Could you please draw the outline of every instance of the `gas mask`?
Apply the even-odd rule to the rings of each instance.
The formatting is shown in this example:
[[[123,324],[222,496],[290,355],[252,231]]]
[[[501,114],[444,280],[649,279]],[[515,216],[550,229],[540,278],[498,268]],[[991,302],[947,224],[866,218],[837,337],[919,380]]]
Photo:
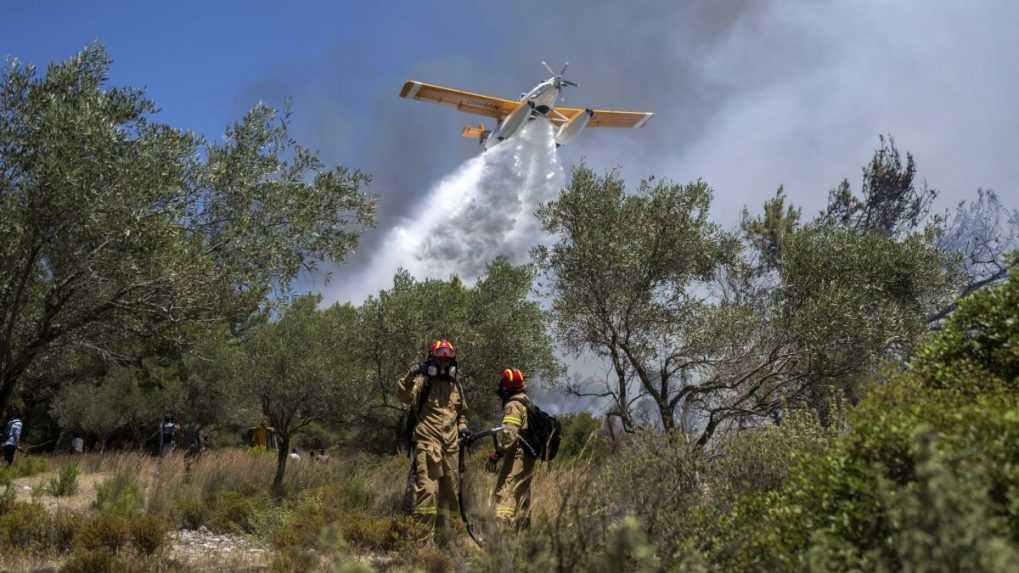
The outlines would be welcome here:
[[[508,401],[512,395],[510,391],[503,387],[503,386],[500,382],[496,389],[496,393],[502,401],[504,403]]]
[[[447,377],[452,379],[456,377],[456,373],[457,369],[455,360],[449,362],[448,366],[444,368],[433,361],[427,362],[426,372],[429,377]]]

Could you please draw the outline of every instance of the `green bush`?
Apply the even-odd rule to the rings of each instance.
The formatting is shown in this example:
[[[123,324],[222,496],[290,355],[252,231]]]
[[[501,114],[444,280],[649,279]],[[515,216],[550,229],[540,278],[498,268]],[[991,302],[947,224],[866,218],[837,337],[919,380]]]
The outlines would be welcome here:
[[[227,491],[219,493],[209,504],[209,514],[207,524],[209,528],[215,531],[238,533],[251,533],[255,532],[254,517],[257,512],[271,505],[270,499],[264,494],[252,496],[236,492]]]
[[[14,487],[12,487],[9,481],[5,483],[0,482],[0,487],[4,488],[0,496],[0,515],[5,514],[13,508],[16,502],[16,491]]]
[[[91,552],[104,549],[115,552],[127,546],[131,538],[131,521],[126,515],[111,513],[100,513],[85,522],[74,537],[74,549]]]
[[[8,466],[0,467],[0,485],[5,484],[14,479],[33,476],[48,471],[48,465],[45,459],[29,455],[17,455],[14,465]]]
[[[980,291],[961,301],[938,335],[920,351],[913,363],[914,369],[929,382],[940,387],[973,388],[979,391],[979,383],[991,378],[999,379],[1010,385],[1015,391],[1019,391],[1019,255],[1013,255],[1010,277],[1004,285]]]
[[[590,413],[582,412],[561,417],[562,429],[562,434],[558,453],[558,457],[563,459],[575,457],[585,450],[589,454],[597,453],[600,445],[597,439],[597,435],[601,427],[601,421],[595,418]]]
[[[49,515],[44,507],[35,503],[25,503],[15,502],[0,518],[0,548],[23,550],[34,548],[46,548],[49,544]]]
[[[82,551],[74,553],[61,569],[61,573],[167,573],[180,570],[172,564],[165,564],[153,559],[126,553],[114,553],[106,549],[100,549],[93,551]]]
[[[74,538],[81,524],[83,518],[79,513],[63,509],[59,509],[50,515],[49,523],[51,546],[56,550],[60,552],[66,552],[72,550]]]
[[[196,497],[185,497],[175,501],[173,511],[176,520],[180,528],[194,530],[199,528],[207,523],[211,512],[207,503]]]
[[[102,512],[123,515],[128,515],[141,512],[144,508],[144,499],[141,485],[133,474],[121,471],[98,486],[95,507]]]
[[[165,546],[167,539],[168,524],[162,519],[155,516],[140,515],[131,518],[129,526],[131,544],[140,554],[149,556],[160,553]]]
[[[79,472],[79,467],[75,464],[69,464],[62,467],[59,471],[57,476],[50,479],[46,487],[46,493],[55,497],[70,496],[76,494],[78,490],[78,484],[77,480]]]
[[[165,547],[168,523],[162,519],[155,516],[141,515],[129,515],[113,513],[100,513],[85,522],[75,534],[73,546],[77,553],[100,553],[106,551],[116,554],[131,546],[139,555],[146,556],[158,554]]]
[[[113,573],[121,571],[120,565],[112,552],[105,550],[99,551],[91,551],[77,552],[65,563],[61,569],[61,573]]]

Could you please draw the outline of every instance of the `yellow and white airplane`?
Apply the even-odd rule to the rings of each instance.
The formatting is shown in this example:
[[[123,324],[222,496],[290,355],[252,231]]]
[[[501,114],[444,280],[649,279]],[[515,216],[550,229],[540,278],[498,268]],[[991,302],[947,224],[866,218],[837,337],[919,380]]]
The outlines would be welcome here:
[[[568,62],[557,75],[544,61],[542,63],[552,76],[521,96],[518,101],[479,94],[416,81],[406,81],[400,93],[401,97],[436,103],[452,107],[463,112],[494,118],[497,122],[494,130],[487,130],[483,123],[477,127],[467,126],[462,131],[463,137],[478,138],[483,149],[487,149],[513,136],[523,127],[527,120],[540,116],[547,118],[556,127],[555,140],[557,147],[573,139],[584,129],[590,127],[641,128],[655,114],[644,112],[613,111],[558,107],[562,89],[567,86],[576,87],[576,83],[563,78]]]

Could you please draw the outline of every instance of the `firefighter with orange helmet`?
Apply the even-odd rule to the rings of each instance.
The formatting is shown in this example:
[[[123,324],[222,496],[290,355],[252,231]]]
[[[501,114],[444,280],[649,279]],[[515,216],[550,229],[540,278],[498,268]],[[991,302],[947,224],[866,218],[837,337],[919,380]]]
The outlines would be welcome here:
[[[467,408],[462,389],[456,378],[456,349],[448,340],[437,340],[431,345],[427,361],[412,368],[399,382],[398,398],[409,406],[416,422],[412,433],[414,485],[414,515],[431,526],[433,532],[436,525],[446,531],[450,516],[458,511],[457,493],[459,438],[467,432],[465,412]]]
[[[501,374],[497,391],[503,403],[502,429],[497,436],[497,449],[488,458],[486,469],[492,473],[499,472],[494,497],[496,520],[503,525],[517,528],[529,526],[531,483],[536,459],[521,446],[521,433],[528,428],[527,408],[530,400],[525,392],[524,374],[518,369],[504,369]],[[499,466],[499,460],[503,460],[501,468]]]

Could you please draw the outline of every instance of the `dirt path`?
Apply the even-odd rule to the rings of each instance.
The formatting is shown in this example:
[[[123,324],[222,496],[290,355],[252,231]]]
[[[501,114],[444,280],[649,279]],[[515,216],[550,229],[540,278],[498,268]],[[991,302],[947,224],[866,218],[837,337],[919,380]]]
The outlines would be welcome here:
[[[58,474],[54,472],[46,472],[35,476],[14,479],[11,486],[15,489],[16,500],[23,502],[35,502],[41,504],[48,510],[66,509],[74,511],[84,511],[90,509],[95,501],[97,486],[113,474],[106,472],[83,474],[79,474],[77,479],[78,487],[78,492],[71,496],[54,497],[48,494],[43,494],[33,498],[33,489],[46,484]]]

